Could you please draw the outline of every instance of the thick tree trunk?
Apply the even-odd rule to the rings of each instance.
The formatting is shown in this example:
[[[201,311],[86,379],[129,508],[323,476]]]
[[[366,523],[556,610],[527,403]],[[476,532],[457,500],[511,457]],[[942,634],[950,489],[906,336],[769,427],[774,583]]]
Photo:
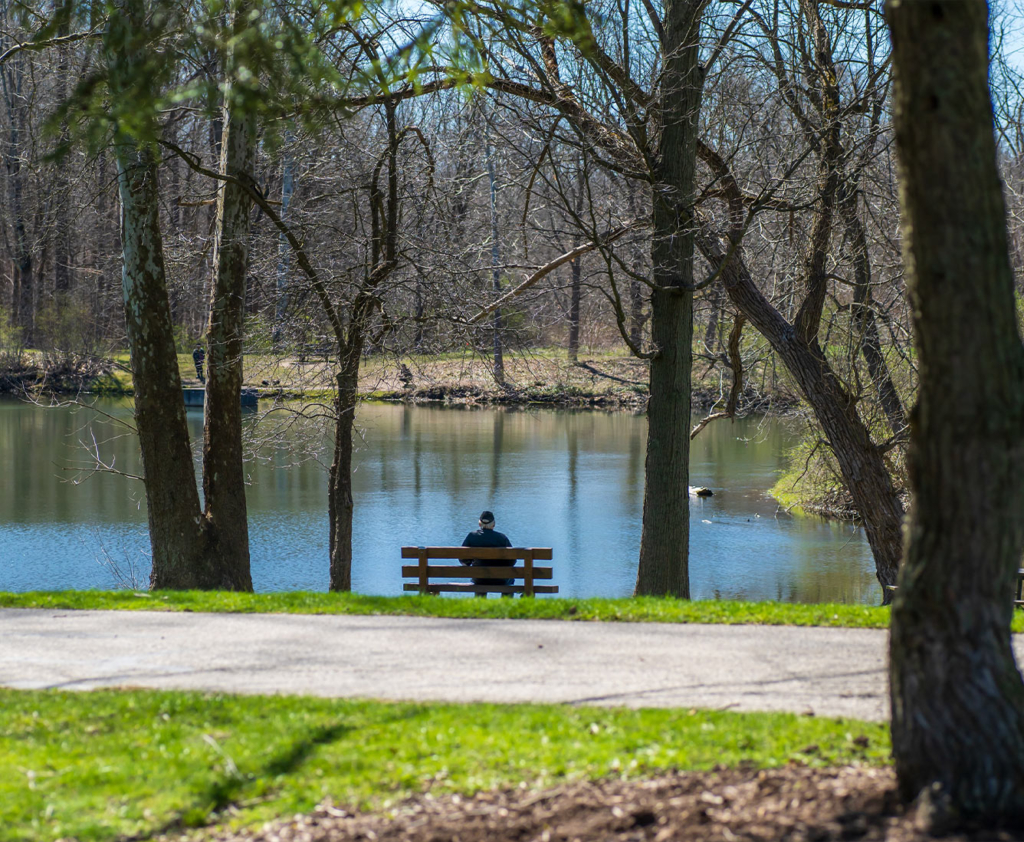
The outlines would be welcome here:
[[[986,69],[988,57],[986,4],[969,0],[904,0],[887,4],[896,76],[895,119],[904,232],[903,250],[912,305],[921,386],[911,425],[910,468],[914,501],[907,535],[906,558],[893,611],[890,655],[893,749],[901,795],[910,800],[927,789],[951,822],[1024,826],[1024,689],[1011,647],[1012,588],[1024,541],[1024,356],[1015,321],[1015,307]]]
[[[193,461],[190,446],[167,295],[161,235],[158,218],[157,168],[152,151],[122,136],[115,145],[122,218],[123,282],[125,317],[135,391],[135,415],[144,471],[152,560],[151,587],[185,589],[202,587],[208,573],[204,560],[205,539]]]
[[[664,5],[664,68],[662,78],[662,135],[654,179],[652,260],[655,289],[651,301],[651,341],[656,353],[650,364],[650,400],[648,406],[648,437],[642,533],[636,595],[671,595],[689,599],[688,552],[689,526],[688,468],[689,452],[694,233],[692,212],[698,117],[704,75],[699,63],[700,16],[703,5],[699,0],[667,0]]]
[[[240,395],[243,383],[243,321],[249,254],[251,200],[242,186],[228,182],[221,184],[218,197],[215,256],[215,273],[207,335],[208,350],[203,461],[203,483],[209,540],[215,545],[218,559],[217,581],[209,585],[221,589],[252,591],[243,457]],[[221,170],[225,175],[243,182],[251,180],[255,156],[256,120],[254,112],[242,113],[230,96],[226,96]]]

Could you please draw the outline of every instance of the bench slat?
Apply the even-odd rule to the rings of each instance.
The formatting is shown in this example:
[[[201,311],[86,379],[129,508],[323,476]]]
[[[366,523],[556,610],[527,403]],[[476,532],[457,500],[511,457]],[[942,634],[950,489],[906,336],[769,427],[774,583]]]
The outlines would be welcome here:
[[[444,583],[445,584],[428,585],[425,592],[433,594],[445,592],[456,593],[474,593],[479,594],[494,593],[525,594],[527,589],[523,586],[501,586],[493,585],[479,586],[470,584]],[[556,593],[560,590],[557,585],[534,585],[533,593]],[[407,583],[403,586],[405,591],[420,591],[420,585]]]
[[[427,566],[428,578],[469,578],[526,579],[526,572],[524,567],[493,567],[443,566]],[[533,575],[535,579],[553,579],[553,568],[533,567]],[[419,565],[402,566],[402,578],[418,577],[420,573]]]
[[[465,559],[498,560],[507,561],[525,559],[530,551],[535,560],[553,560],[552,548],[494,548],[446,547],[402,547],[402,558],[411,559],[419,559],[423,550],[427,559],[445,559],[458,560]]]

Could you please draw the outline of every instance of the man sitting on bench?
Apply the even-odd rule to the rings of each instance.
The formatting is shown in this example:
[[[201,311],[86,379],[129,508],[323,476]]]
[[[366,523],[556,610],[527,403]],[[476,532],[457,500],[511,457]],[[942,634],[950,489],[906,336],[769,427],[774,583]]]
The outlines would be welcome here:
[[[484,510],[479,517],[479,529],[468,534],[463,543],[463,547],[511,548],[512,544],[506,535],[495,530],[495,520],[493,512]],[[479,579],[473,578],[473,583],[479,585],[514,585],[514,579]],[[462,560],[462,565],[473,566],[494,566],[498,564],[505,566],[514,566],[515,562],[511,564],[471,559]]]

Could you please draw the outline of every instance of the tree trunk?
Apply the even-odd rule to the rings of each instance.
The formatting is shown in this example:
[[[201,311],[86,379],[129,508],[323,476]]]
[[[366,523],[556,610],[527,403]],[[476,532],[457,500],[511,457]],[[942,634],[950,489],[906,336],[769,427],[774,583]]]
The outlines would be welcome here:
[[[396,102],[390,101],[384,107],[388,139],[388,149],[370,184],[370,211],[373,215],[371,248],[372,260],[367,276],[351,304],[347,331],[324,286],[317,279],[314,285],[332,327],[339,354],[339,370],[336,376],[337,395],[335,401],[336,419],[334,456],[330,469],[329,482],[330,591],[347,591],[351,589],[353,500],[352,485],[352,468],[354,416],[358,400],[359,369],[370,323],[377,305],[376,289],[398,266],[399,185],[397,157],[401,140],[396,121]],[[380,189],[378,177],[385,162],[388,170],[386,192]],[[306,274],[313,279],[312,270],[306,260]]]
[[[713,284],[708,290],[707,298],[709,305],[709,314],[705,332],[704,343],[705,349],[708,354],[716,354],[721,348],[720,326],[722,306],[723,305],[721,289],[717,284]]]
[[[574,363],[578,361],[580,330],[581,278],[581,258],[576,258],[570,262],[571,274],[571,290],[569,315],[568,352],[568,360]],[[580,245],[576,241],[573,245]]]
[[[352,554],[352,530],[354,503],[352,488],[352,470],[354,415],[358,400],[358,367],[359,351],[355,355],[355,366],[349,360],[336,379],[337,387],[334,456],[330,469],[328,502],[329,516],[329,547],[330,557],[329,590],[342,592],[351,590]]]
[[[283,232],[279,233],[275,314],[274,326],[272,340],[276,348],[280,348],[283,340],[283,331],[288,305],[291,268],[291,249]],[[294,190],[295,164],[294,156],[290,147],[294,140],[294,134],[290,130],[285,133],[285,147],[283,153],[281,202],[280,217],[284,222],[289,222],[289,209]]]
[[[850,193],[840,198],[839,206],[846,233],[854,252],[854,297],[852,314],[861,352],[867,365],[869,374],[893,436],[900,436],[906,428],[906,418],[903,406],[894,384],[884,356],[871,294],[871,268],[869,251],[864,226],[858,214],[856,193]]]
[[[500,233],[496,203],[497,199],[497,177],[494,159],[494,149],[488,138],[485,142],[485,153],[489,184],[491,232],[492,244],[491,248],[492,266],[492,288],[498,298],[501,294],[500,253]],[[505,378],[503,354],[501,309],[494,310],[492,327],[493,341],[493,376],[496,386],[505,387]]]
[[[14,264],[13,307],[15,324],[22,330],[22,342],[30,346],[34,343],[34,275],[33,258],[29,242],[24,199],[25,177],[22,165],[22,132],[25,116],[25,109],[22,89],[24,77],[23,55],[17,54],[8,60],[8,66],[1,67],[5,102],[8,118],[9,129],[4,156],[8,179],[8,195],[14,238]]]
[[[569,326],[568,337],[568,360],[573,363],[578,362],[580,327],[582,264],[581,258],[578,257],[570,262],[571,279],[570,292],[570,307],[568,317]],[[582,218],[585,204],[586,190],[584,167],[579,166],[576,171],[574,190],[574,209],[577,219]],[[572,247],[576,248],[581,244],[578,229],[572,240]]]
[[[60,297],[66,295],[72,288],[72,227],[70,209],[71,193],[68,162],[62,162],[57,165],[55,174],[54,197],[56,204],[54,215],[54,291]],[[57,86],[58,101],[63,102],[67,94],[67,83],[69,72],[68,46],[58,47]],[[59,133],[59,144],[67,145],[70,137],[68,122],[66,116],[61,122]],[[69,33],[66,21],[58,30],[61,35]],[[57,306],[63,306],[64,302],[60,301]]]
[[[893,750],[901,795],[909,800],[927,789],[948,822],[1024,826],[1024,688],[1011,648],[1012,589],[1024,542],[1024,355],[1016,324],[1012,273],[1008,257],[1005,210],[997,167],[988,79],[987,7],[985,3],[906,0],[887,3],[895,68],[895,122],[904,231],[903,250],[911,299],[920,381],[917,406],[912,414],[910,464],[914,500],[907,535],[906,558],[893,611],[890,656]]]
[[[167,295],[162,242],[158,219],[157,168],[153,152],[129,138],[119,137],[115,145],[122,218],[123,272],[122,279],[127,333],[135,391],[135,415],[144,471],[152,561],[151,587],[185,589],[202,587],[207,574],[204,558],[204,538],[198,491],[188,433]]]
[[[240,395],[243,383],[243,321],[249,254],[251,200],[242,186],[226,182],[219,186],[214,264],[216,268],[212,294],[207,339],[208,346],[203,461],[203,482],[207,530],[218,559],[217,581],[209,586],[230,590],[252,591],[243,457]],[[255,157],[256,118],[252,110],[243,113],[230,94],[224,98],[224,132],[221,144],[221,172],[242,182],[251,181]],[[247,17],[236,11],[234,17],[251,24]],[[229,79],[234,64],[229,62]]]
[[[208,405],[207,441],[204,456],[213,483],[207,485],[207,513],[201,510],[187,426],[171,318],[159,218],[158,167],[152,145],[120,132],[114,137],[122,215],[123,285],[125,316],[135,391],[135,415],[143,462],[152,553],[151,586],[155,589],[251,588],[247,565],[243,576],[226,550],[237,526],[234,492],[239,478],[232,474],[231,413],[240,413],[239,392],[232,385],[231,366],[240,366],[240,348],[231,346],[232,308],[242,306],[228,295],[216,298],[212,320],[211,358],[216,350],[219,382]],[[128,102],[152,39],[160,34],[144,30],[150,21],[146,4],[137,0],[120,0],[104,40],[112,98]],[[234,269],[232,223],[227,223],[227,238],[218,231],[219,261]],[[222,196],[217,218],[223,222],[231,216],[231,203]],[[226,281],[217,280],[217,287],[230,286],[231,272],[225,272]],[[218,441],[229,442],[223,456]],[[241,452],[237,447],[239,470]]]
[[[652,254],[654,290],[651,301],[651,339],[655,352],[650,364],[650,398],[648,406],[648,434],[643,521],[635,595],[670,595],[689,599],[688,554],[689,524],[688,476],[692,350],[693,258],[694,236],[692,210],[698,122],[703,76],[699,61],[700,16],[703,5],[699,0],[667,0],[664,5],[664,67],[661,86],[662,108],[662,135],[654,173]]]
[[[629,288],[630,312],[630,341],[635,349],[642,348],[644,319],[643,312],[643,285],[639,280],[631,279]]]
[[[425,333],[424,329],[425,315],[424,288],[424,279],[421,271],[417,271],[415,286],[415,330],[413,342],[414,351],[418,354],[422,354],[424,349],[424,339]]]

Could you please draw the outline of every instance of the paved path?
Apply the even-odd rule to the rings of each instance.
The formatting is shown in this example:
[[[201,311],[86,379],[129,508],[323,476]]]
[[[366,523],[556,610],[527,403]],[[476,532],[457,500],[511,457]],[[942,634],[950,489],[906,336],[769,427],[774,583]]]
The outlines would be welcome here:
[[[515,702],[553,702],[640,707],[703,707],[741,710],[780,710],[878,720],[888,717],[885,674],[887,631],[877,630],[748,626],[451,619],[359,616],[257,615],[0,609],[0,684],[12,687],[83,689],[118,686],[416,700]]]

